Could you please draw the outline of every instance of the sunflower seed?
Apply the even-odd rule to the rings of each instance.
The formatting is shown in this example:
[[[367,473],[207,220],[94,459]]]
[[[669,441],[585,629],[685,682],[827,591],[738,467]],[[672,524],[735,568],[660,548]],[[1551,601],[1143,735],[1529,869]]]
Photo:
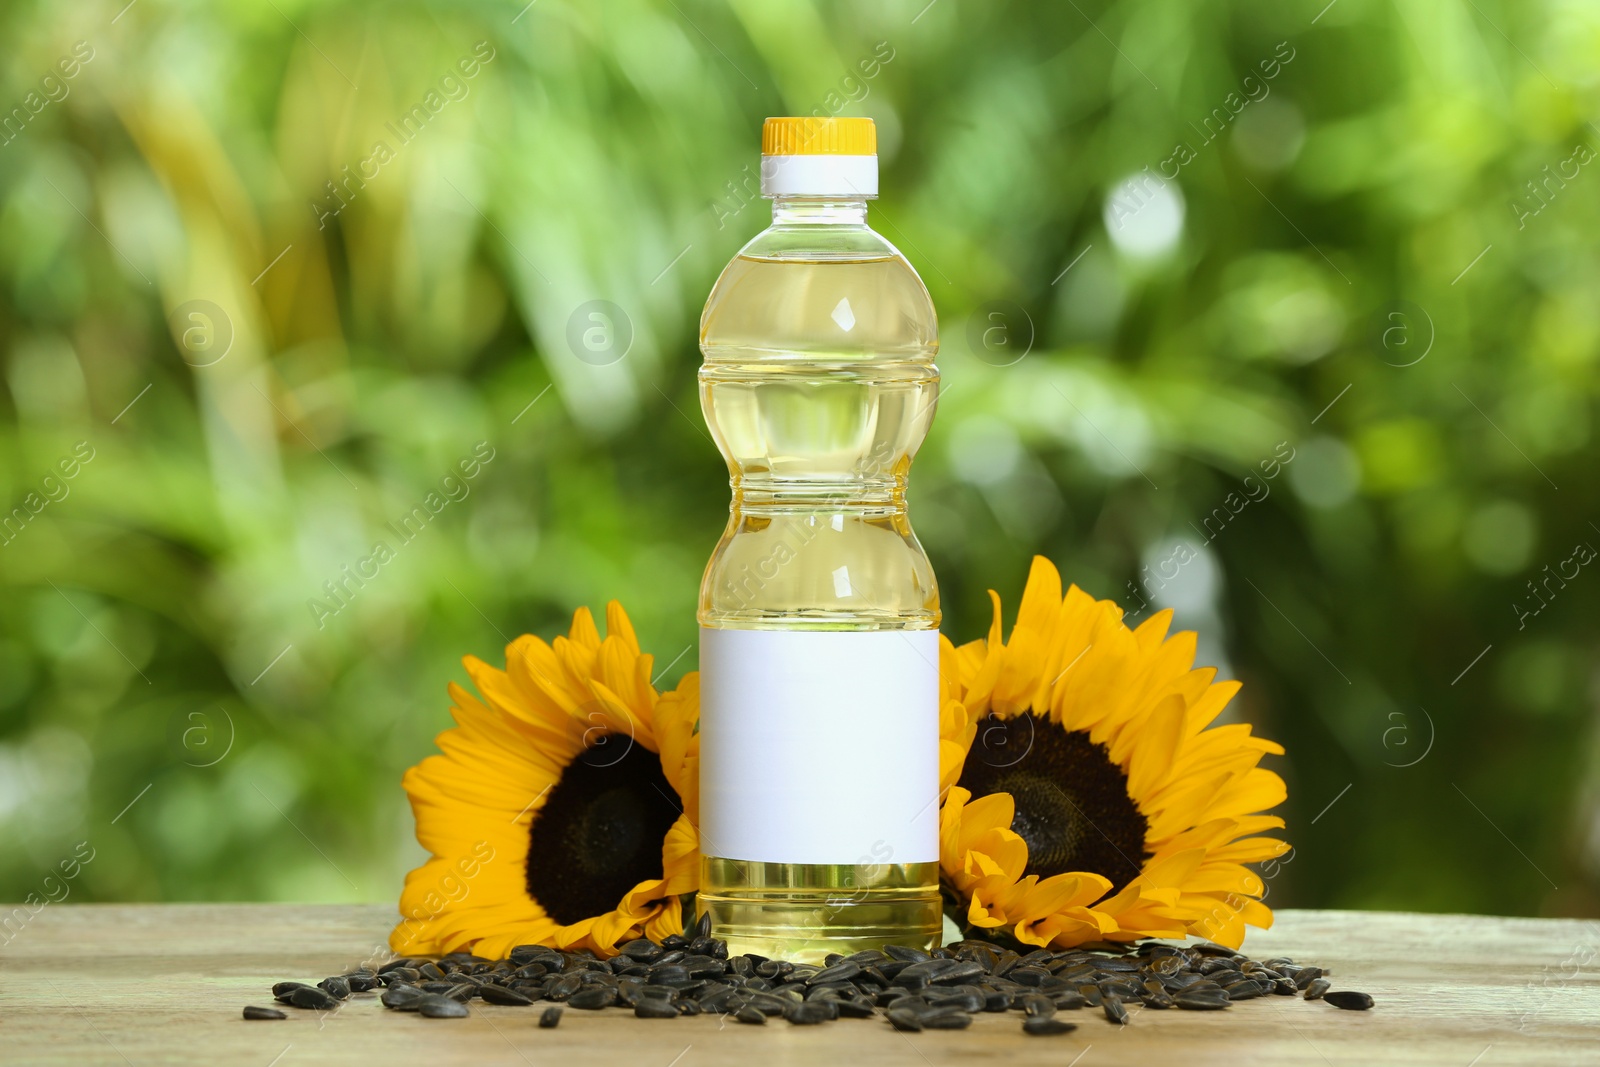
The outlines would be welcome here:
[[[1228,996],[1220,991],[1216,993],[1185,990],[1174,995],[1173,1000],[1180,1009],[1191,1010],[1217,1010],[1227,1008],[1229,1003]]]
[[[908,1011],[916,1014],[919,1018],[932,1013],[941,1009],[919,996],[909,996],[897,1001],[891,1005],[891,1010],[902,1011]]]
[[[820,1023],[837,1017],[837,1008],[824,1001],[810,1001],[791,1005],[784,1013],[784,1017],[793,1025],[811,1025]]]
[[[1175,974],[1183,967],[1183,957],[1176,954],[1161,957],[1152,964],[1150,969],[1157,974],[1168,976]]]
[[[870,1018],[875,1016],[876,1012],[871,1003],[863,1000],[847,999],[840,999],[834,1002],[837,1006],[837,1015],[842,1018]]]
[[[985,974],[984,968],[977,961],[957,960],[949,967],[934,977],[933,981],[940,984],[951,985],[977,978]]]
[[[1019,966],[1012,968],[1005,976],[1016,983],[1037,987],[1047,978],[1052,977],[1048,971],[1042,968],[1034,966]]]
[[[1024,994],[1018,1006],[1029,1017],[1047,1017],[1054,1014],[1058,1006],[1048,997],[1041,994]]]
[[[958,1009],[947,1009],[923,1015],[919,1021],[925,1029],[962,1029],[971,1025],[972,1019],[971,1015]]]
[[[767,1015],[752,1006],[747,1006],[734,1013],[735,1020],[740,1023],[754,1025],[764,1025]]]
[[[554,1028],[559,1025],[563,1010],[561,1006],[552,1006],[547,1008],[542,1012],[538,1024],[539,1028]]]
[[[534,1003],[534,998],[511,988],[489,984],[481,987],[478,991],[484,1001],[491,1004],[503,1006],[528,1006]]]
[[[380,987],[382,983],[380,977],[370,972],[357,972],[352,974],[345,976],[348,986],[352,993],[367,992]]]
[[[1303,995],[1305,1000],[1309,1001],[1322,998],[1330,988],[1331,983],[1324,979],[1319,979],[1312,980],[1307,986]]]
[[[923,1026],[920,1014],[912,1009],[896,1007],[889,1010],[887,1014],[890,1023],[896,1030],[912,1032],[919,1032],[923,1030]]]
[[[687,946],[689,953],[709,956],[713,958],[727,959],[727,949],[725,941],[707,936],[696,938]]]
[[[546,992],[546,998],[553,1001],[564,1001],[579,990],[582,985],[582,976],[578,974],[564,974],[550,985]]]
[[[1321,999],[1337,1008],[1348,1010],[1362,1011],[1370,1009],[1374,1004],[1374,1000],[1370,995],[1360,992],[1345,990],[1325,992]]]
[[[807,999],[823,999],[836,998],[856,991],[856,987],[849,983],[829,983],[818,985],[809,985],[804,988],[803,997]]]
[[[788,999],[772,994],[759,991],[748,996],[745,1002],[747,1006],[757,1009],[768,1015],[782,1014],[785,1009],[790,1002]]]
[[[1024,1033],[1035,1036],[1054,1035],[1069,1033],[1077,1029],[1077,1024],[1045,1016],[1032,1016],[1024,1019],[1022,1029]]]
[[[686,986],[693,980],[685,967],[675,964],[652,966],[649,976],[651,983],[668,986]]]
[[[986,1000],[982,994],[972,989],[946,991],[937,987],[931,987],[924,996],[939,1008],[957,1008],[970,1013],[982,1012]]]
[[[962,958],[970,959],[980,964],[985,973],[991,972],[997,963],[999,956],[995,948],[986,944],[969,942],[964,944],[958,954]]]
[[[703,1009],[706,1013],[719,1014],[727,1014],[743,1003],[739,998],[739,992],[731,987],[703,995],[698,998]]]
[[[931,958],[929,953],[915,948],[896,945],[886,945],[883,950],[884,954],[895,960],[913,963],[927,960]]]
[[[1136,960],[1116,957],[1102,957],[1097,961],[1097,965],[1101,971],[1116,973],[1126,973],[1130,974],[1136,972],[1140,969],[1140,965]]]
[[[919,988],[932,982],[939,981],[963,968],[972,967],[974,973],[981,973],[981,968],[961,961],[942,958],[934,958],[907,965],[891,978],[891,983],[912,988]]]
[[[440,958],[441,964],[446,963],[457,965],[491,965],[494,961],[481,957],[469,952],[454,952],[446,954]]]
[[[317,987],[302,985],[288,992],[284,1000],[297,1007],[318,1010],[331,1010],[338,1007],[340,1002],[327,992]]]
[[[635,1016],[639,1018],[676,1018],[679,1013],[678,1008],[671,1002],[660,998],[648,997],[639,999],[634,1010]]]
[[[276,1009],[263,1007],[247,1006],[243,1009],[243,1018],[247,1020],[277,1020],[288,1019],[286,1013]]]
[[[1304,990],[1313,981],[1322,977],[1323,971],[1320,967],[1306,966],[1298,970],[1294,977],[1294,984],[1297,989]]]
[[[594,986],[572,995],[567,1001],[568,1005],[576,1009],[591,1010],[603,1009],[610,1006],[617,1001],[616,990],[603,986]]]
[[[811,976],[807,981],[808,985],[846,981],[854,978],[862,972],[860,964],[846,960],[824,968]]]
[[[1108,1021],[1119,1024],[1127,1024],[1129,1014],[1119,998],[1112,996],[1106,998],[1102,1004],[1102,1009]]]
[[[395,1010],[410,1011],[417,1010],[418,1003],[426,994],[417,987],[401,983],[397,983],[389,985],[379,999],[384,1006]]]
[[[1201,942],[1194,946],[1192,950],[1206,956],[1225,957],[1231,959],[1238,955],[1234,950],[1217,944],[1206,942]]]
[[[983,1011],[990,1013],[1000,1013],[1009,1010],[1011,1006],[1011,995],[1005,991],[986,986],[982,991],[984,1002]]]
[[[422,1016],[432,1018],[457,1018],[469,1016],[469,1011],[465,1004],[444,996],[428,994],[418,1003],[418,1011]]]
[[[712,956],[700,954],[686,956],[680,960],[678,965],[684,968],[690,976],[695,978],[714,977],[721,977],[727,970],[727,963]]]

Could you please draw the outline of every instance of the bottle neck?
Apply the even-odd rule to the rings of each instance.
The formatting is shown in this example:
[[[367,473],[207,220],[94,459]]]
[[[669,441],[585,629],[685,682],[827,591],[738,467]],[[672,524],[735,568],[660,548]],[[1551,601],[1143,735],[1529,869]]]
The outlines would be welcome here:
[[[773,225],[843,225],[866,226],[867,200],[863,197],[814,197],[781,196],[773,198]]]

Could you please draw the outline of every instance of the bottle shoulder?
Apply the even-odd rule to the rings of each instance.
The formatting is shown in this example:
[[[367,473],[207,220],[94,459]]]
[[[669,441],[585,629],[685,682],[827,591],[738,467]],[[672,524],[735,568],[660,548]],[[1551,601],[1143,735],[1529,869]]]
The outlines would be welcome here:
[[[719,351],[765,351],[932,360],[938,347],[937,316],[929,291],[911,264],[892,244],[867,226],[812,226],[773,226],[754,237],[726,266],[713,287],[700,321],[700,344],[708,360],[716,358]]]
[[[892,258],[906,259],[898,249],[882,235],[864,223],[792,223],[776,222],[751,238],[739,251],[738,256],[763,259],[842,260]]]

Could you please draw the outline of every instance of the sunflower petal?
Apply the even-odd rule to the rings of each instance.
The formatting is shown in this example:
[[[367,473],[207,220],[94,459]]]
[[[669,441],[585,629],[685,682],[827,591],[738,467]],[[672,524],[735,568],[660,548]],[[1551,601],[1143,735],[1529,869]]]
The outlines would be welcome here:
[[[1028,629],[1042,635],[1049,635],[1063,599],[1060,575],[1056,567],[1045,557],[1033,556],[1015,624],[1019,628]]]

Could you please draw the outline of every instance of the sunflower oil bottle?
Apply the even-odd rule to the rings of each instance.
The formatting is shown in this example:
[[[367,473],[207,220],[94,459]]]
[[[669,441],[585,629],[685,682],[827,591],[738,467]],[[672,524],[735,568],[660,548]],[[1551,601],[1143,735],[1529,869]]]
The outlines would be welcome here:
[[[938,388],[936,316],[928,292],[908,260],[867,224],[867,201],[877,195],[876,134],[870,118],[768,118],[763,131],[762,194],[773,200],[773,224],[746,245],[720,275],[702,313],[700,393],[704,416],[731,471],[730,520],[704,574],[699,603],[701,682],[700,842],[703,860],[699,906],[731,950],[804,961],[892,944],[933,947],[942,928],[938,876],[938,592],[931,566],[908,523],[905,494],[910,464],[932,421]]]

